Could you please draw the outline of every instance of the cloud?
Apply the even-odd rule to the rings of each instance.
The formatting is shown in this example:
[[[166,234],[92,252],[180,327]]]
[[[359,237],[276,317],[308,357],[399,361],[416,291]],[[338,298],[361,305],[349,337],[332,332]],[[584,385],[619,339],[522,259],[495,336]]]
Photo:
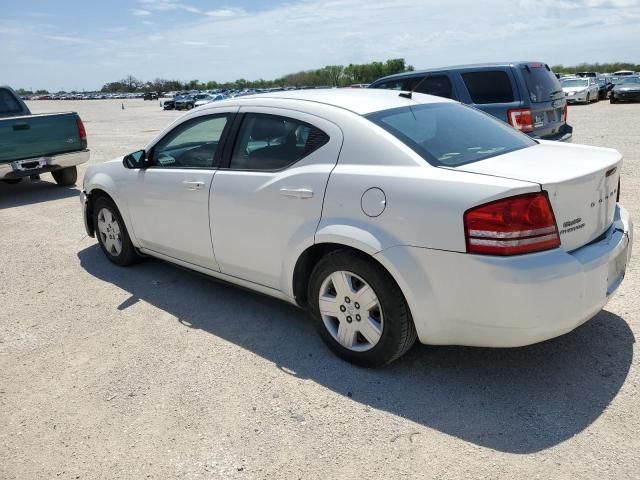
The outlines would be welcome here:
[[[147,10],[141,9],[130,9],[130,13],[135,16],[147,16],[151,15],[151,12]]]
[[[53,35],[44,35],[44,38],[55,41],[65,43],[71,44],[84,45],[92,43],[92,41],[87,39],[73,36]]]
[[[202,46],[206,45],[206,42],[198,41],[182,41],[181,43],[182,45],[191,46]]]
[[[149,26],[147,25],[153,25],[154,23],[154,22],[146,20],[142,21],[141,20],[141,24]]]
[[[230,17],[235,16],[239,14],[244,13],[244,11],[240,9],[219,9],[217,10],[212,10],[204,12],[205,15],[211,17]]]
[[[169,0],[137,0],[144,5],[146,9],[160,11],[166,11],[181,10],[186,11],[192,13],[201,13],[201,10],[191,5],[186,4]]]

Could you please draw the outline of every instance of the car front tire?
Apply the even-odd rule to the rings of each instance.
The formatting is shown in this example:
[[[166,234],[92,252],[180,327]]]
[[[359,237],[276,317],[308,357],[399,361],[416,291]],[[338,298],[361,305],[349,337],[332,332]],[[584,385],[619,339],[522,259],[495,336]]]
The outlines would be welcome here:
[[[71,186],[76,184],[77,180],[77,166],[72,166],[51,172],[54,179],[57,184],[61,186]]]
[[[108,259],[115,264],[122,266],[127,266],[137,262],[140,258],[133,245],[128,234],[126,227],[118,210],[114,203],[108,198],[101,196],[95,202],[93,206],[93,223],[100,248]]]
[[[342,358],[354,364],[366,367],[377,367],[390,363],[405,354],[415,342],[417,335],[410,313],[402,292],[388,272],[372,260],[345,250],[340,250],[329,254],[320,261],[313,270],[308,290],[309,305],[318,333],[329,348]]]

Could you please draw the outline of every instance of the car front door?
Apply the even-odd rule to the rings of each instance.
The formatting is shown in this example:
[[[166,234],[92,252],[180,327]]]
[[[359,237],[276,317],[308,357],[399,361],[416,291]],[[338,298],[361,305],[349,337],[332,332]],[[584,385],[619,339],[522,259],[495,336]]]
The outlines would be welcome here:
[[[342,143],[342,132],[336,125],[322,118],[296,111],[262,107],[242,107],[233,148],[224,151],[226,158],[214,178],[210,196],[211,228],[216,258],[223,273],[279,290],[286,290],[282,282],[286,253],[305,242],[311,245],[320,219],[325,189],[330,173],[336,164]]]
[[[153,146],[148,153],[149,167],[135,171],[128,189],[130,210],[134,234],[144,249],[199,266],[219,271],[213,250],[209,222],[209,194],[222,148],[217,147],[222,142],[231,122],[233,111],[197,116],[178,125]]]

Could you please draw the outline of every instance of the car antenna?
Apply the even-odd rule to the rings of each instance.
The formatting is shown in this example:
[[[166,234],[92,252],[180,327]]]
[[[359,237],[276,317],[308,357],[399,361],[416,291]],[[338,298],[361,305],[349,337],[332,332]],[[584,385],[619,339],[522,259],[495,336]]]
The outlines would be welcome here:
[[[415,90],[424,82],[429,75],[427,73],[410,91],[406,92],[402,92],[398,95],[403,98],[412,99],[412,95]]]

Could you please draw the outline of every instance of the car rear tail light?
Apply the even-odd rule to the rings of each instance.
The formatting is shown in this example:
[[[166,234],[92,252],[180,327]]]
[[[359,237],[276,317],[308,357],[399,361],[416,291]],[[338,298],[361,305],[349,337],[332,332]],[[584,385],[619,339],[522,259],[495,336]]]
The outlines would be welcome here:
[[[464,215],[464,220],[466,243],[468,253],[505,256],[529,253],[552,249],[560,246],[560,239],[554,214],[547,193],[543,191],[535,193],[510,197],[475,207],[466,211]]]
[[[518,130],[526,133],[534,130],[533,125],[533,118],[532,113],[530,109],[512,109],[507,112],[508,116],[508,120],[511,125]]]
[[[81,141],[81,145],[83,149],[87,149],[87,137],[85,128],[83,123],[80,117],[76,117],[76,122],[79,136]]]

